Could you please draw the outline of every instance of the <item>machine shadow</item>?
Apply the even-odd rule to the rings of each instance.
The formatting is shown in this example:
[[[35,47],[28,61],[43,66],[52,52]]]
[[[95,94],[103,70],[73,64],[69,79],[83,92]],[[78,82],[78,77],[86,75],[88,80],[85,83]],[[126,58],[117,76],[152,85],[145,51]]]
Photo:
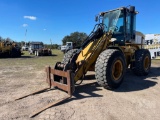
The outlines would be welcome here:
[[[73,95],[75,98],[72,99],[80,99],[92,97],[101,97],[103,96],[93,92],[100,91],[102,90],[99,85],[95,82],[92,83],[84,84],[85,85],[80,85],[75,87],[75,93]],[[86,95],[81,95],[84,94]]]
[[[129,69],[126,70],[126,75],[125,73],[124,82],[123,80],[122,84],[116,89],[112,91],[119,92],[127,92],[138,91],[142,90],[147,89],[156,85],[157,83],[158,78],[156,77],[160,77],[160,67],[151,67],[150,73],[146,76],[137,76]],[[93,74],[91,75],[87,75],[84,80],[95,80],[95,75]],[[98,82],[93,83],[96,84],[97,87],[102,88],[96,83]],[[90,91],[90,88],[87,86],[86,86],[88,90],[85,91]],[[81,86],[80,84],[79,89]]]
[[[84,79],[85,80],[94,80],[95,79],[95,75],[93,74],[89,75],[86,75]]]
[[[146,76],[138,76],[134,75],[134,73],[129,69],[127,69],[126,74],[124,78],[124,80],[120,87],[114,90],[116,92],[127,92],[138,91],[142,90],[147,89],[156,85],[157,84],[156,80],[159,80],[156,78],[160,76],[160,68],[155,67],[151,67],[150,73]]]
[[[103,95],[100,95],[96,93],[93,92],[97,91],[101,91],[102,90],[99,85],[95,82],[91,83],[85,84],[84,85],[80,85],[75,87],[75,91],[70,99],[68,99],[62,102],[57,104],[56,106],[62,104],[64,104],[70,102],[74,100],[78,100],[86,98],[101,97],[103,97]]]
[[[142,90],[147,89],[156,85],[157,84],[156,80],[159,80],[156,78],[160,76],[160,68],[152,67],[151,66],[151,70],[149,74],[150,75],[144,76],[138,76],[134,75],[134,73],[129,69],[127,69],[125,77],[123,83],[116,89],[112,91],[116,92],[127,92],[138,91]],[[73,100],[77,100],[86,98],[95,97],[103,97],[103,95],[100,95],[94,92],[104,90],[106,89],[104,89],[98,85],[98,84],[95,80],[95,75],[93,74],[91,75],[86,75],[86,78],[85,76],[84,81],[90,80],[94,80],[94,82],[77,86],[76,85],[75,92],[73,94],[74,97],[65,101],[66,102],[61,102],[64,103],[71,102]]]

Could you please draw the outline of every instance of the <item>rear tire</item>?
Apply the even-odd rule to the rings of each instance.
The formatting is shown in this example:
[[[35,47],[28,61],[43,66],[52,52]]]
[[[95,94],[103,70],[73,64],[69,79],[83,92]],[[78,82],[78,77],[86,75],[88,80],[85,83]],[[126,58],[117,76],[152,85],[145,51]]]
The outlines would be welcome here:
[[[107,89],[114,89],[118,87],[119,87],[123,80],[125,73],[126,69],[125,60],[124,56],[122,52],[116,49],[108,49],[104,51],[103,51],[99,56],[97,59],[95,67],[95,76],[99,85]]]
[[[148,75],[149,71],[150,71],[151,63],[151,58],[149,50],[145,49],[140,49],[136,51],[135,54],[135,62],[132,63],[132,70],[135,74],[139,76],[143,76]]]

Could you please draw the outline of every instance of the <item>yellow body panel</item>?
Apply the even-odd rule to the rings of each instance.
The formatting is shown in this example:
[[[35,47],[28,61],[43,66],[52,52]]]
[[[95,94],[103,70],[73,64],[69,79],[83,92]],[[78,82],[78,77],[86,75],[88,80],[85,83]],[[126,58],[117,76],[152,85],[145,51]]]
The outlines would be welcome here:
[[[93,50],[93,47],[95,47],[94,44],[96,43],[92,42],[90,43],[89,44],[86,48],[82,50],[78,57],[76,61],[76,63],[80,62],[88,58],[91,54]]]
[[[87,73],[90,69],[94,70],[94,66],[97,59],[100,53],[109,47],[115,48],[116,49],[120,49],[123,53],[126,59],[126,66],[130,66],[129,65],[133,60],[134,62],[134,58],[133,56],[136,50],[141,48],[137,45],[139,44],[127,44],[124,46],[112,45],[112,42],[110,41],[112,36],[110,33],[105,33],[102,37],[89,43],[80,53],[78,56],[76,61],[77,69],[75,72],[75,74],[74,78],[75,82],[82,78],[83,75]]]
[[[74,80],[77,81],[87,72],[96,61],[96,60],[101,52],[106,49],[106,48],[109,43],[110,38],[111,40],[111,35],[108,33],[105,34],[100,38],[99,39],[92,42],[87,45],[86,48],[83,49],[79,55],[76,61],[77,65],[77,69],[78,68],[75,74]]]

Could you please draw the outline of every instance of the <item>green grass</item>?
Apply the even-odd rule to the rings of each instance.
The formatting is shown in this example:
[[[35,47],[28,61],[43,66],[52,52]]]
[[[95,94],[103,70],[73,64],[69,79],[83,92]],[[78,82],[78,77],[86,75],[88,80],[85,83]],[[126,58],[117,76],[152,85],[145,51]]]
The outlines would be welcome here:
[[[54,55],[50,56],[40,56],[38,57],[34,55],[29,55],[28,51],[23,51],[24,55],[23,54],[21,58],[1,58],[0,61],[0,69],[3,69],[5,66],[13,68],[11,67],[23,67],[32,66],[35,70],[39,70],[43,69],[47,66],[55,67],[54,66],[56,62],[61,62],[63,58],[64,54],[59,50],[54,49],[53,51],[52,49],[52,54]],[[155,64],[160,65],[160,60],[152,60],[152,64]]]
[[[59,50],[55,50],[57,49],[53,50],[52,49],[52,54],[54,55],[50,56],[40,56],[38,57],[34,55],[29,55],[28,51],[23,51],[24,55],[21,56],[21,58],[1,58],[0,61],[0,67],[11,66],[11,67],[22,66],[20,67],[24,66],[22,67],[30,66],[34,66],[35,69],[44,69],[44,67],[51,65],[49,66],[54,67],[55,63],[59,61],[60,62],[62,61],[64,54]]]

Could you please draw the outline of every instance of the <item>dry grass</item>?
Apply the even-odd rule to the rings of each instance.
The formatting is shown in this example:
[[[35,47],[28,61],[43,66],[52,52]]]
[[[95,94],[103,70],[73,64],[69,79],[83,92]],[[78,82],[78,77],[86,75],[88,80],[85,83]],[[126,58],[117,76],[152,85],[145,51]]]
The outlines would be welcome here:
[[[160,60],[156,59],[158,60],[152,60],[152,64],[155,64],[160,65]]]

